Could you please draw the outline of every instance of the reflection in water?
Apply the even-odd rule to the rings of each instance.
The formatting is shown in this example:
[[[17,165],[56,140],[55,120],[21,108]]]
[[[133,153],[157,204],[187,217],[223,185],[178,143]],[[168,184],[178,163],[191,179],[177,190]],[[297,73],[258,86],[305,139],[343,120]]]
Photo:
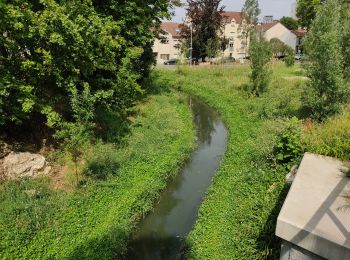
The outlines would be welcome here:
[[[198,143],[198,148],[192,155],[191,160],[184,166],[182,171],[168,186],[162,195],[159,204],[155,207],[154,212],[150,213],[140,224],[139,228],[129,246],[129,251],[125,259],[184,259],[183,253],[185,245],[185,238],[193,227],[197,216],[198,210],[206,191],[226,149],[226,145],[227,131],[215,112],[205,104],[191,97],[190,103],[194,117],[194,121],[197,127]]]

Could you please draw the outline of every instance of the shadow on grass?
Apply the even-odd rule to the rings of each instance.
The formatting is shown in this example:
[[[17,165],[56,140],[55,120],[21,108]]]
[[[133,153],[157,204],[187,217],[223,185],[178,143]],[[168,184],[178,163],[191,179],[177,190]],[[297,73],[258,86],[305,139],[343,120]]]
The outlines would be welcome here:
[[[129,234],[126,231],[119,228],[115,228],[107,232],[102,231],[101,234],[104,234],[91,239],[87,239],[83,244],[77,245],[75,249],[71,252],[67,258],[71,260],[82,259],[120,259],[122,253],[126,251],[126,246],[125,242]]]
[[[284,186],[281,190],[275,205],[273,209],[272,209],[266,222],[256,241],[257,246],[260,251],[266,252],[266,259],[279,259],[280,253],[281,240],[275,235],[275,232],[277,221],[278,216],[286,197],[290,187],[288,184],[284,184]]]

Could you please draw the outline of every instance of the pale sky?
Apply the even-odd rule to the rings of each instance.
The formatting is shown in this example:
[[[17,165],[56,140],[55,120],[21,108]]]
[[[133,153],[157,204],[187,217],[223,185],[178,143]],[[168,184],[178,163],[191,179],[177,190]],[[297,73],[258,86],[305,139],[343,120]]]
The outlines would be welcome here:
[[[292,6],[297,0],[259,0],[259,4],[261,11],[260,19],[261,18],[266,15],[273,15],[274,19],[278,19],[284,16],[292,16]],[[226,11],[241,11],[245,0],[222,0],[222,5],[224,5]],[[178,22],[182,22],[185,15],[185,8],[177,8],[175,12],[175,16],[173,17],[172,21]],[[185,0],[181,2],[187,2]]]

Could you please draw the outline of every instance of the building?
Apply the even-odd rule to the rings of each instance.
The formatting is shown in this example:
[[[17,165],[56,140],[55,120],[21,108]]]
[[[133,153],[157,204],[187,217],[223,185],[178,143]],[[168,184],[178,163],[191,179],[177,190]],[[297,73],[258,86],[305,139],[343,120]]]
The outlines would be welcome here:
[[[292,30],[292,31],[296,36],[297,37],[296,44],[296,53],[303,54],[304,52],[304,38],[306,34],[306,30],[300,28],[297,30]]]
[[[290,47],[294,50],[296,50],[297,41],[297,37],[296,34],[291,31],[279,22],[273,22],[271,23],[267,23],[259,24],[256,29],[257,29],[257,32],[261,33],[265,38],[265,39],[269,41],[273,38],[276,38],[280,40]]]
[[[249,40],[248,35],[245,34],[244,30],[247,26],[246,21],[243,17],[241,12],[234,12],[228,11],[223,13],[224,19],[223,32],[223,36],[227,42],[227,48],[223,52],[223,57],[232,57],[236,59],[243,59],[247,56],[248,50]]]
[[[153,48],[153,52],[155,56],[157,64],[162,64],[166,61],[171,59],[175,59],[179,58],[180,54],[181,40],[181,32],[179,23],[169,22],[164,22],[161,24],[159,37],[155,40]]]

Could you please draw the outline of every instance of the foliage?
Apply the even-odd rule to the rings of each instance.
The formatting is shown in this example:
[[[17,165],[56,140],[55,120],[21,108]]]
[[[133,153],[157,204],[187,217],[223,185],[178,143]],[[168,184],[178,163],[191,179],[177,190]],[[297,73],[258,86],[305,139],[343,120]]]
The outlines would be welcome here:
[[[304,97],[305,107],[311,112],[311,116],[318,120],[322,120],[326,117],[334,114],[338,112],[341,104],[347,101],[349,90],[344,81],[344,65],[341,50],[341,35],[340,6],[338,0],[329,0],[321,6],[308,34],[305,41],[305,48],[309,61],[307,68],[307,74],[310,79],[307,84],[308,88]]]
[[[246,20],[248,24],[254,24],[254,25],[258,23],[258,18],[261,11],[259,8],[259,5],[258,0],[246,0],[243,6],[242,11],[243,16]]]
[[[283,164],[287,164],[291,162],[294,162],[299,159],[302,154],[301,137],[301,123],[295,116],[287,122],[287,126],[284,130],[278,137],[277,143],[275,149],[277,156],[277,161]]]
[[[297,0],[297,10],[296,10],[300,25],[304,27],[309,28],[316,15],[317,11],[317,9],[320,5],[323,0]]]
[[[304,131],[302,137],[303,145],[306,151],[324,155],[329,156],[335,157],[344,160],[349,160],[350,156],[350,112],[348,108],[340,114],[333,118],[327,119],[324,123],[317,124],[310,122],[305,123]]]
[[[252,87],[251,91],[254,95],[258,96],[266,91],[269,83],[270,71],[269,67],[269,63],[272,57],[271,45],[261,36],[253,35],[251,41],[249,48],[249,52],[251,63],[251,70],[252,70],[250,78],[252,83]]]
[[[288,67],[292,67],[295,63],[295,60],[294,51],[290,48],[287,53],[287,54],[284,59],[283,59],[285,63]]]
[[[289,68],[279,63],[273,66],[273,72],[270,85],[266,93],[257,98],[249,98],[242,90],[242,85],[249,83],[249,65],[229,67],[205,67],[194,70],[183,68],[185,72],[182,76],[171,70],[161,70],[162,81],[179,87],[188,93],[197,96],[219,112],[229,131],[227,150],[215,177],[200,208],[196,223],[188,238],[188,259],[279,259],[280,243],[275,236],[275,222],[285,197],[284,178],[286,171],[284,167],[272,165],[270,156],[275,143],[276,135],[285,124],[281,119],[259,117],[262,111],[272,101],[283,104],[283,98],[287,95],[291,97],[291,110],[285,109],[285,116],[290,117],[289,111],[294,112],[300,108],[300,91],[302,87],[298,79],[288,80],[287,76],[295,76],[300,67]]]
[[[289,17],[283,16],[280,20],[280,21],[284,26],[290,30],[297,30],[299,25],[298,24],[298,20],[296,20],[291,17]]]
[[[246,0],[242,9],[242,16],[244,17],[244,21],[240,24],[239,28],[241,32],[242,32],[240,37],[244,40],[246,46],[248,46],[248,42],[249,38],[253,36],[251,35],[254,31],[256,25],[257,25],[258,21],[258,17],[261,11],[259,8],[259,2],[256,0]]]
[[[221,0],[187,0],[187,16],[192,25],[193,53],[193,58],[201,58],[204,62],[206,57],[208,57],[220,49],[220,42],[219,33],[222,29],[223,11],[224,7],[221,4]],[[186,22],[182,26],[181,34],[185,39],[187,45],[190,46],[191,36],[191,30],[190,26]]]
[[[154,96],[150,96],[135,107],[138,112],[134,117],[134,122],[130,135],[125,137],[124,146],[119,147],[99,142],[84,146],[81,164],[83,169],[85,182],[80,189],[69,192],[61,191],[51,191],[47,188],[55,184],[37,179],[30,181],[0,183],[0,231],[1,235],[0,246],[0,258],[31,259],[105,259],[118,258],[125,252],[128,239],[139,219],[150,211],[159,195],[166,185],[169,177],[177,173],[183,162],[190,154],[195,144],[195,132],[193,128],[190,110],[181,94],[174,92],[170,92]],[[29,197],[25,191],[34,192],[34,196]]]
[[[275,58],[283,57],[285,62],[287,66],[293,66],[295,62],[294,51],[292,48],[277,38],[272,38],[270,41],[272,53]]]
[[[342,5],[341,12],[341,37],[342,53],[344,65],[344,73],[345,79],[350,85],[350,3],[345,1]]]
[[[0,124],[7,128],[9,123],[24,124],[29,121],[38,128],[46,126],[57,129],[65,122],[74,123],[86,120],[79,117],[83,114],[93,120],[97,108],[122,113],[133,105],[142,92],[140,82],[148,73],[153,60],[153,55],[151,50],[154,33],[152,29],[158,26],[162,18],[169,17],[168,9],[178,1],[159,0],[143,1],[121,1],[117,0],[101,1],[84,0],[80,1],[59,1],[53,0],[35,1],[11,0],[0,3],[0,115]],[[90,98],[79,107],[75,107],[75,101],[88,94]]]

